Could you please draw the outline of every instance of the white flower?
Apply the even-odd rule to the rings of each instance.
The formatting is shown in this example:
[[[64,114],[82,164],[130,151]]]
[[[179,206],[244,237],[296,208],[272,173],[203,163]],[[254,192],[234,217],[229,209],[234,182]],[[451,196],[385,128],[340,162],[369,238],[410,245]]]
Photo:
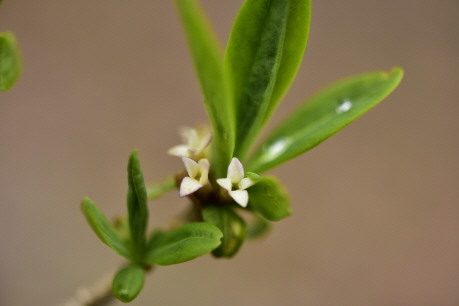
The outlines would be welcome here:
[[[168,154],[180,157],[184,157],[193,158],[191,157],[199,158],[204,149],[208,146],[212,139],[212,135],[206,127],[199,127],[195,129],[187,127],[183,127],[180,131],[181,139],[182,137],[183,144],[179,145],[173,147],[168,150]]]
[[[229,194],[234,200],[236,202],[243,207],[247,207],[249,197],[246,189],[256,183],[246,176],[244,179],[244,169],[241,163],[237,158],[233,158],[228,168],[227,178],[218,179],[217,182],[220,186],[227,190]],[[234,188],[237,190],[232,190]]]
[[[196,191],[201,188],[208,183],[208,175],[210,164],[207,159],[201,159],[197,164],[194,160],[184,157],[182,160],[185,166],[187,172],[189,176],[184,178],[181,183],[180,188],[180,197],[184,197]]]

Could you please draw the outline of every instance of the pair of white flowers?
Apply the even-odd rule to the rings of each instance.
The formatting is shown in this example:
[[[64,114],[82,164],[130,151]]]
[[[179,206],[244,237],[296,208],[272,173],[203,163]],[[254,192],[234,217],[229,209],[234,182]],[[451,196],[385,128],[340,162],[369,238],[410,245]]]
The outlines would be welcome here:
[[[197,162],[189,157],[201,156],[204,150],[209,144],[212,138],[211,134],[202,130],[197,130],[189,128],[183,128],[181,134],[184,141],[184,145],[175,146],[168,151],[169,154],[181,157],[186,169],[188,176],[182,180],[180,188],[180,196],[185,197],[195,192],[209,183],[208,176],[210,165],[209,161],[205,158],[201,159]],[[228,168],[227,177],[218,179],[217,182],[222,188],[226,189],[235,202],[241,206],[246,207],[248,203],[249,197],[247,190],[245,190],[256,183],[245,175],[243,166],[237,158],[233,158]]]

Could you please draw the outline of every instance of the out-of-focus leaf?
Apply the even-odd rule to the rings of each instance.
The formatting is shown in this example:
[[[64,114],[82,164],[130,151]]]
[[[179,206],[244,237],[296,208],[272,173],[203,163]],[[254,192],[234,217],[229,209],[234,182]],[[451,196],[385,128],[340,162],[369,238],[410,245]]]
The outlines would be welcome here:
[[[223,61],[222,50],[211,27],[209,22],[198,1],[194,0],[176,0],[176,2],[191,53],[194,65],[204,97],[205,106],[209,117],[213,127],[213,147],[214,151],[212,164],[217,177],[221,177],[224,173],[226,166],[228,165],[234,149],[235,118],[233,109],[230,103],[230,94],[223,69]]]
[[[133,151],[129,157],[128,168],[128,190],[127,197],[128,217],[131,236],[133,244],[133,256],[140,261],[144,254],[146,244],[145,233],[147,227],[148,217],[147,195],[140,163],[137,151]]]
[[[177,189],[176,180],[175,182],[175,177],[171,176],[160,182],[147,187],[147,194],[148,200],[153,200],[158,198],[162,196],[164,193]]]
[[[206,254],[219,246],[221,242],[222,234],[218,228],[206,222],[196,222],[187,224],[170,232],[159,231],[155,232],[149,243],[149,247],[146,261],[150,264],[169,265],[185,262]]]
[[[287,191],[285,189],[278,180],[278,179],[272,176],[261,177],[253,173],[247,173],[248,177],[258,183],[247,189],[249,193],[249,199],[248,208],[259,214],[264,218],[271,221],[278,221],[291,215],[292,211],[290,207],[290,202]]]
[[[93,231],[98,236],[100,240],[111,248],[117,253],[125,258],[130,259],[129,247],[126,241],[122,239],[121,235],[118,232],[110,222],[106,218],[103,214],[92,201],[88,198],[84,198],[81,204],[81,209]]]
[[[132,264],[122,268],[117,273],[113,280],[112,285],[112,291],[116,298],[117,298],[123,302],[126,303],[130,302],[136,298],[140,292],[144,284],[145,274],[145,270],[141,267],[137,265]]]
[[[216,257],[232,257],[237,253],[244,241],[246,233],[246,225],[243,219],[230,208],[229,207],[213,206],[206,206],[202,212],[204,221],[216,226],[220,229],[223,234],[222,242],[220,246],[212,251],[212,254]]]
[[[236,132],[236,142],[234,155],[243,162],[251,144],[261,129],[270,101],[281,61],[285,35],[288,22],[290,0],[248,0],[244,4],[237,16],[230,35],[225,57],[225,69],[228,74],[234,99],[234,105],[237,123]]]
[[[269,232],[272,227],[273,223],[265,219],[257,214],[254,214],[253,218],[254,219],[247,223],[247,238],[252,239],[257,239],[261,238],[267,234],[267,232]]]
[[[21,58],[15,36],[10,32],[4,32],[0,34],[0,91],[6,91],[11,89],[16,82],[20,76],[21,72]]]
[[[403,76],[403,70],[397,66],[389,72],[379,71],[372,72],[350,77],[340,81],[321,91],[301,105],[282,122],[267,138],[258,149],[247,164],[247,169],[258,173],[262,173],[283,163],[311,149],[337,132],[372,108],[392,92],[399,84]]]

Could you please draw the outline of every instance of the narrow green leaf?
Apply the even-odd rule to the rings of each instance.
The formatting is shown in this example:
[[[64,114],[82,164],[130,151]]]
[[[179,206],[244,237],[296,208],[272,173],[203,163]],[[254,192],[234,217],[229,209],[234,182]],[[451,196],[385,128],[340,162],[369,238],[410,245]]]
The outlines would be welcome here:
[[[290,4],[288,16],[288,20],[282,54],[282,57],[277,76],[276,81],[268,107],[264,119],[262,126],[269,120],[280,101],[288,90],[296,75],[302,60],[304,52],[305,51],[309,33],[311,14],[311,4],[310,0],[290,0]]]
[[[119,270],[113,280],[112,285],[112,291],[116,298],[125,303],[131,302],[133,300],[137,297],[143,287],[144,283],[145,275],[145,270],[141,267],[137,265],[129,265]]]
[[[254,214],[252,222],[248,222],[247,233],[247,238],[250,239],[258,239],[263,237],[269,232],[272,227],[273,223],[265,219],[257,214]]]
[[[100,240],[111,248],[117,253],[125,258],[130,259],[129,247],[126,242],[110,222],[106,218],[103,214],[92,201],[88,198],[84,198],[81,203],[81,209],[86,218],[87,221],[93,230]]]
[[[176,181],[174,176],[171,176],[158,183],[150,185],[147,189],[147,196],[148,200],[153,200],[158,198],[162,196],[164,193],[177,189]]]
[[[230,105],[230,94],[223,70],[223,61],[222,50],[220,46],[205,14],[197,0],[176,0],[176,2],[191,53],[194,65],[204,97],[205,106],[213,128],[213,148],[214,152],[212,155],[213,160],[212,165],[217,177],[223,176],[226,168],[232,156],[234,147],[235,119],[233,109]]]
[[[220,245],[222,236],[221,232],[217,227],[205,222],[197,222],[187,224],[170,232],[166,232],[160,231],[155,233],[154,237],[150,240],[147,261],[149,264],[168,265],[176,264],[188,261],[200,256],[207,254]]]
[[[247,173],[248,177],[257,182],[258,183],[247,189],[249,193],[249,201],[248,208],[259,214],[264,218],[271,221],[278,221],[291,215],[292,211],[290,207],[290,202],[287,191],[285,189],[278,180],[278,179],[272,176],[261,177],[253,173]]]
[[[18,47],[17,42],[14,35],[10,32],[4,32],[0,34],[0,91],[6,91],[11,89],[16,82],[20,76],[21,72],[21,59]]]
[[[216,257],[232,257],[237,253],[244,241],[246,234],[246,225],[243,219],[231,209],[227,207],[215,206],[206,206],[202,212],[204,221],[216,226],[220,229],[223,234],[222,242],[220,246],[212,251],[212,254]]]
[[[133,244],[134,257],[139,261],[143,256],[146,241],[145,240],[145,232],[147,227],[148,217],[147,194],[143,176],[137,151],[133,151],[129,157],[128,168],[128,184],[129,186],[127,196],[128,217],[131,236]]]
[[[236,135],[236,143],[234,155],[243,162],[251,144],[261,129],[273,90],[281,61],[286,28],[288,22],[289,0],[247,0],[236,18],[229,40],[225,56],[225,68],[228,74],[234,95],[234,105],[237,120]]]
[[[258,173],[262,173],[283,163],[313,148],[328,138],[362,115],[381,101],[397,87],[403,76],[403,70],[397,66],[389,72],[379,71],[371,72],[344,79],[319,92],[300,106],[292,113],[273,131],[256,151],[248,163],[247,169]]]

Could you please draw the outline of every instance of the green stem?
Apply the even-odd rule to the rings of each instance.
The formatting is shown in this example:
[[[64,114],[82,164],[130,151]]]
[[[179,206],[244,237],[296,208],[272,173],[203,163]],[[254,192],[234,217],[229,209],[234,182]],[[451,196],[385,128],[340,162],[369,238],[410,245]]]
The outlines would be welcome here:
[[[153,200],[158,198],[162,196],[164,193],[177,189],[177,185],[176,183],[175,176],[170,176],[163,180],[154,184],[147,186],[147,194],[148,200]]]

